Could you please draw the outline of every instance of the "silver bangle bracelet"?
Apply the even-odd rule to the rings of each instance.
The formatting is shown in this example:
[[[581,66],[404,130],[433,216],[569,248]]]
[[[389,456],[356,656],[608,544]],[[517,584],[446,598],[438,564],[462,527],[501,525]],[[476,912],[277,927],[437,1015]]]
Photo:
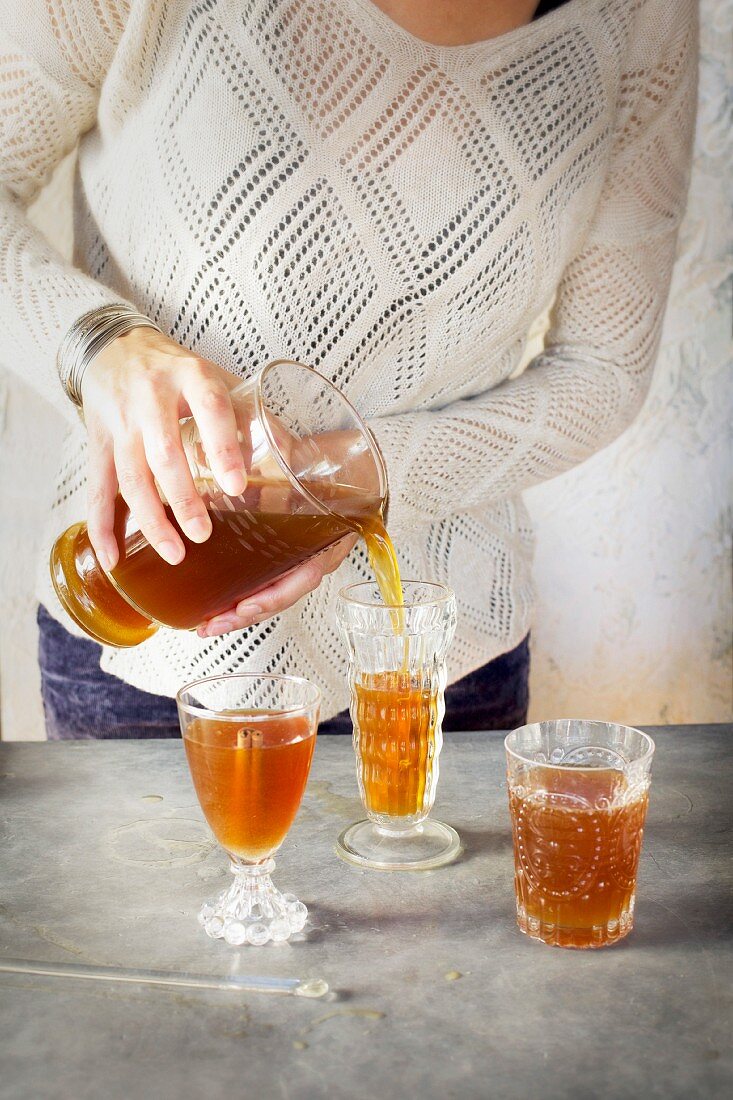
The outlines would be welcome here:
[[[57,360],[58,371],[69,398],[78,406],[82,406],[81,387],[85,371],[97,354],[116,338],[138,327],[146,327],[161,331],[155,323],[126,304],[120,303],[98,308],[86,314],[76,321],[64,338],[58,351]]]

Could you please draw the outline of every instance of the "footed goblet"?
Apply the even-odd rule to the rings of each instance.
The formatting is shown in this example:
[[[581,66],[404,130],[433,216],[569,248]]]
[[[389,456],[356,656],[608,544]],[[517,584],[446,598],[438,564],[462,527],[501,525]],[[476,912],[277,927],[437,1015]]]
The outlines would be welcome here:
[[[290,893],[281,894],[270,878],[276,863],[272,857],[286,837],[299,808],[308,777],[316,738],[320,701],[320,690],[307,680],[295,677],[246,674],[205,678],[183,687],[176,696],[180,723],[189,768],[198,800],[212,832],[229,857],[234,881],[221,895],[205,903],[198,916],[206,934],[234,945],[283,942],[304,928],[307,918],[307,907]]]

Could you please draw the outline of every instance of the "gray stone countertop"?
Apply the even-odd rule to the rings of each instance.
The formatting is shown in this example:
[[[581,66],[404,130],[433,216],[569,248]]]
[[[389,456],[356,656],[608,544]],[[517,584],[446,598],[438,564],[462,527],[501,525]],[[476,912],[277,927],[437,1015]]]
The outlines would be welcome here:
[[[349,738],[321,738],[302,809],[277,859],[275,883],[306,901],[312,914],[305,939],[280,946],[233,948],[205,936],[195,921],[200,902],[227,884],[226,858],[211,840],[192,791],[180,741],[0,744],[0,956],[223,974],[235,972],[325,978],[333,992],[321,1001],[213,990],[184,990],[0,974],[0,1097],[16,1100],[258,1097],[294,1100],[328,1097],[424,1100],[486,1098],[703,1098],[731,1095],[731,831],[733,726],[686,726],[650,730],[657,743],[647,832],[641,862],[635,930],[627,940],[601,951],[573,952],[528,941],[514,922],[511,841],[500,734],[447,735],[434,815],[457,827],[466,851],[456,864],[428,873],[370,873],[346,865],[334,855],[333,841],[343,826],[361,815]]]

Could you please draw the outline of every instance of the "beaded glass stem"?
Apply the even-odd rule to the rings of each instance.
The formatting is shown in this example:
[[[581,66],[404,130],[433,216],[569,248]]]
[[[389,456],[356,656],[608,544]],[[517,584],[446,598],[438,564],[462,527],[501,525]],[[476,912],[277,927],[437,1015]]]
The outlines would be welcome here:
[[[351,585],[340,593],[338,605],[339,624],[349,650],[349,679],[358,785],[368,819],[352,824],[338,839],[337,850],[343,859],[361,866],[386,870],[435,868],[454,859],[460,849],[459,837],[451,827],[429,819],[438,781],[447,674],[445,660],[456,626],[456,604],[453,592],[444,585],[405,580],[403,607],[386,607],[375,583]]]
[[[234,881],[222,894],[204,904],[198,918],[207,934],[233,945],[282,942],[305,927],[308,909],[292,894],[281,894],[272,883],[273,853],[280,847],[297,813],[308,777],[318,723],[320,692],[311,682],[297,677],[244,675],[209,677],[183,687],[177,696],[180,724],[189,767],[199,803],[216,838],[228,854]]]

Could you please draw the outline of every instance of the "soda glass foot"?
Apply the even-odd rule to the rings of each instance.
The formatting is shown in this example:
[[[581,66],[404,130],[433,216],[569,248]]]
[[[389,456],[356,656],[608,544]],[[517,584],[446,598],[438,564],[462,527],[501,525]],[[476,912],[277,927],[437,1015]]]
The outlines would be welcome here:
[[[351,585],[339,594],[338,621],[349,650],[350,709],[359,788],[367,818],[348,827],[337,839],[337,852],[343,859],[356,865],[383,870],[428,870],[452,861],[460,850],[460,838],[450,826],[429,818],[436,794],[445,707],[446,654],[456,628],[456,606],[453,591],[441,584],[407,581],[403,583],[404,605],[385,605],[377,585],[370,583]]]
[[[234,945],[282,942],[305,927],[307,907],[290,893],[282,893],[272,884],[273,854],[282,844],[298,811],[308,777],[316,736],[321,692],[307,680],[294,677],[241,674],[206,678],[183,687],[177,696],[180,725],[190,772],[201,808],[214,835],[229,856],[233,880],[228,890],[203,905],[198,919],[208,935]]]

